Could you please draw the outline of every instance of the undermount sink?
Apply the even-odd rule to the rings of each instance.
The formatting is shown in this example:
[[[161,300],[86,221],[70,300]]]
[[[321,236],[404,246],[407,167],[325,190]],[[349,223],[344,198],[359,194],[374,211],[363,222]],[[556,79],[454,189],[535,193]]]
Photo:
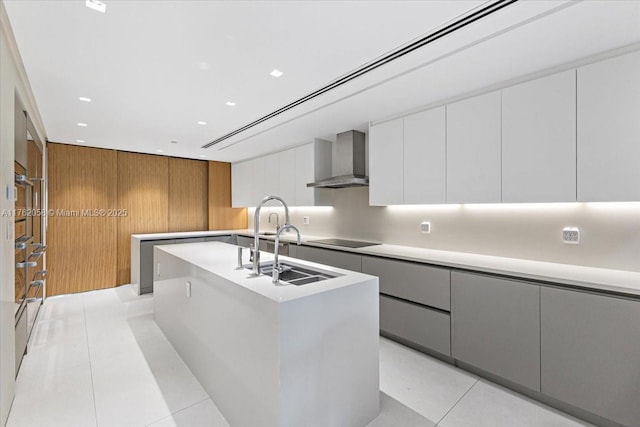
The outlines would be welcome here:
[[[276,234],[276,232],[264,231],[266,232],[260,232],[259,235],[264,236],[275,236]]]
[[[279,275],[279,281],[282,282],[298,286],[325,280],[340,276],[339,274],[332,273],[294,265],[286,263],[281,263],[280,265],[281,271]],[[273,262],[263,262],[265,263],[260,263],[259,270],[261,274],[268,276],[272,276],[273,270]],[[245,269],[251,269],[253,265],[245,265]]]

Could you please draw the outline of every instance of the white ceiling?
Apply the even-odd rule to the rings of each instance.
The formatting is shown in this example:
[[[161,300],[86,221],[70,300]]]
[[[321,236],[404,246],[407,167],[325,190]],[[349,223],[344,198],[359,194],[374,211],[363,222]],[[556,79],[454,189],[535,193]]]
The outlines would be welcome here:
[[[520,1],[487,18],[290,111],[205,150],[199,147],[304,95],[367,62],[482,5],[483,1],[390,1],[318,2],[108,1],[106,15],[86,8],[83,1],[4,1],[50,140],[83,145],[152,153],[161,148],[165,155],[231,161],[244,159],[353,128],[365,130],[368,122],[379,120],[530,73],[640,41],[640,1]],[[275,67],[286,73],[278,79],[268,74]],[[91,104],[78,101],[80,95],[92,98]],[[228,100],[236,101],[236,108],[224,105]],[[86,128],[77,127],[78,122],[88,123]]]

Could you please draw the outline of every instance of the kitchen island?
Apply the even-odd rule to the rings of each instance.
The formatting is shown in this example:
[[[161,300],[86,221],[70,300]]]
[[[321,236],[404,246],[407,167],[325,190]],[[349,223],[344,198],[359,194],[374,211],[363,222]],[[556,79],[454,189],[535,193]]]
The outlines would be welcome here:
[[[248,269],[237,269],[237,247],[222,242],[209,242],[154,247],[154,316],[157,323],[231,425],[236,426],[365,426],[379,414],[378,281],[376,277],[281,256],[282,262],[325,272],[334,278],[299,286],[291,285],[275,286],[269,276],[252,277]],[[262,253],[262,262],[271,261],[271,254]]]

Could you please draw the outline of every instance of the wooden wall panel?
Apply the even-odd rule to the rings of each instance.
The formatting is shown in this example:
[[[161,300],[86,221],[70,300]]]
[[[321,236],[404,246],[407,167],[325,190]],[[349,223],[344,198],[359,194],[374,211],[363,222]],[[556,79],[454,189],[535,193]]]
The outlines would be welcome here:
[[[237,229],[247,229],[247,208],[231,208],[231,164],[224,162],[209,161],[209,182],[208,187],[209,219],[208,224],[210,230]]]
[[[207,201],[208,169],[206,161],[175,158],[169,158],[168,228],[170,232],[187,231],[197,231],[206,230],[208,221],[207,214],[208,205]]]
[[[80,215],[83,209],[116,209],[116,151],[110,150],[81,147],[59,144],[48,144],[49,155],[48,186],[49,208],[57,214],[48,217],[48,239],[47,262],[49,274],[47,280],[47,296],[111,287],[116,283],[116,217]],[[74,215],[77,211],[78,216],[65,216],[64,212]]]
[[[117,182],[117,201],[118,209],[127,209],[127,216],[118,218],[117,237],[117,285],[130,283],[130,238],[131,234],[168,232],[168,195],[169,157],[123,152],[117,152],[117,163],[118,167]]]

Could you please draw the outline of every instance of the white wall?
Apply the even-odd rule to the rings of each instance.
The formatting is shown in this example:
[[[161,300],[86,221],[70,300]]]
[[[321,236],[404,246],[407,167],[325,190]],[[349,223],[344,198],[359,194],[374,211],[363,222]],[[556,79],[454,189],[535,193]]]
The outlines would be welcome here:
[[[384,243],[562,263],[635,271],[640,271],[640,202],[628,203],[574,203],[404,206],[368,207],[368,187],[334,190],[334,208],[292,208],[292,223],[300,228],[302,234],[383,242]],[[578,226],[582,234],[582,243],[578,245],[562,244],[561,233],[564,226]],[[274,226],[267,222],[268,213],[281,212],[282,208],[264,208],[261,213],[261,226],[270,229]],[[431,221],[432,230],[431,234],[421,234],[419,225],[423,221]],[[249,209],[249,226],[253,227],[253,209]],[[304,215],[310,216],[310,225],[302,225]]]
[[[14,109],[15,95],[19,98],[32,120],[41,140],[45,140],[44,128],[20,58],[6,12],[4,2],[0,0],[0,146],[0,211],[14,209],[14,202],[6,198],[6,186],[13,188],[14,136]],[[5,424],[14,394],[15,356],[14,317],[14,253],[13,218],[0,215],[0,426]],[[10,229],[10,236],[6,234]]]

